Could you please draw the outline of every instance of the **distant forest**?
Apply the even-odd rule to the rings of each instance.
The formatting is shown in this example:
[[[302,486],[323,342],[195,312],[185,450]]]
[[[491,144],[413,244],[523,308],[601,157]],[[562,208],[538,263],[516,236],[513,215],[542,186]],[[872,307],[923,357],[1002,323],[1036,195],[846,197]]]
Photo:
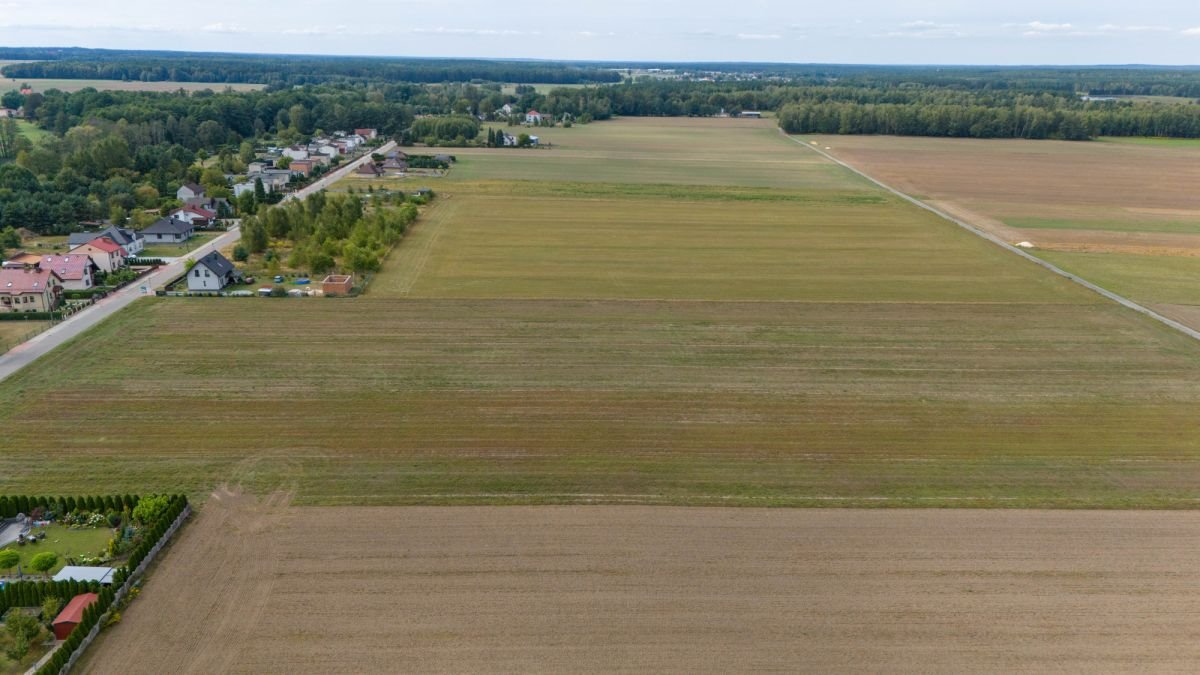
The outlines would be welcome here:
[[[407,59],[358,57],[294,56],[112,51],[108,50],[0,48],[0,59],[37,61],[7,65],[2,72],[9,78],[101,79],[153,82],[164,81],[230,83],[255,83],[278,87],[325,83],[390,82],[433,83],[483,81],[519,83],[576,84],[618,82],[623,78],[611,69],[541,61],[498,61],[455,59]]]

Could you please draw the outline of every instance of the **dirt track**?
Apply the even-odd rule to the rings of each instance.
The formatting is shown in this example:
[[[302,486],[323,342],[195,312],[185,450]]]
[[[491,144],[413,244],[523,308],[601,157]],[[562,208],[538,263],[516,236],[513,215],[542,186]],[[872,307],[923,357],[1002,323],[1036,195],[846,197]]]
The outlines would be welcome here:
[[[619,507],[294,508],[278,495],[263,504],[227,494],[209,501],[167,556],[123,621],[98,644],[84,673],[338,672],[727,671],[798,669],[810,671],[1104,671],[1189,670],[1200,658],[1200,512],[756,510],[752,509]]]

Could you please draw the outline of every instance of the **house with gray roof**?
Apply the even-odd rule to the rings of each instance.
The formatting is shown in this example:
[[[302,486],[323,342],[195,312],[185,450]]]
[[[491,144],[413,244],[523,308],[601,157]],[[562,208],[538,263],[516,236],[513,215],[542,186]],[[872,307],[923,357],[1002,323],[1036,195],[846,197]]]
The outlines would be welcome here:
[[[145,239],[148,243],[181,243],[191,238],[195,232],[195,226],[190,222],[168,217],[159,220],[141,231]]]
[[[242,276],[232,263],[220,253],[216,251],[212,251],[198,260],[187,274],[188,291],[218,291],[232,283],[241,282]]]
[[[142,234],[133,230],[114,226],[110,226],[102,230],[89,232],[70,233],[68,240],[68,248],[73,248],[90,242],[101,237],[108,237],[125,249],[130,256],[138,256],[144,248],[144,238]]]

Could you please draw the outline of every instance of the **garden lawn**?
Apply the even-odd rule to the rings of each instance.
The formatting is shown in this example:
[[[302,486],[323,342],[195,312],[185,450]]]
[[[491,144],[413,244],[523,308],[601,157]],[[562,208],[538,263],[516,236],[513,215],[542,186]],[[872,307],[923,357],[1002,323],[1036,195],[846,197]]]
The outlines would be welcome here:
[[[165,257],[177,257],[184,256],[225,233],[220,231],[213,232],[200,232],[187,241],[180,244],[153,244],[147,245],[138,257],[148,258]]]
[[[67,558],[78,556],[82,554],[94,557],[106,553],[108,544],[113,534],[112,530],[106,527],[79,529],[73,529],[60,525],[51,525],[45,528],[35,528],[35,532],[45,531],[48,535],[45,541],[21,546],[13,543],[6,547],[17,551],[21,556],[20,564],[26,574],[34,574],[28,568],[29,561],[36,555],[43,552],[50,551],[58,554],[59,559],[57,564],[50,572],[51,576],[67,564]]]

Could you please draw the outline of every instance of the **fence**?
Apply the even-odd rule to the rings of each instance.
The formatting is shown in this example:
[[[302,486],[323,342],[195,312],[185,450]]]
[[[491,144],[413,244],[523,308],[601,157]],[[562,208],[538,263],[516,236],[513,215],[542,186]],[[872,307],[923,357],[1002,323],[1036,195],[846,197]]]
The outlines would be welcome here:
[[[59,675],[66,675],[82,656],[88,648],[97,637],[114,610],[127,595],[135,582],[142,576],[161,550],[172,538],[192,512],[191,505],[188,504],[172,524],[147,554],[143,560],[124,582],[114,595],[113,601],[109,607],[79,644],[66,663],[59,671]]]

